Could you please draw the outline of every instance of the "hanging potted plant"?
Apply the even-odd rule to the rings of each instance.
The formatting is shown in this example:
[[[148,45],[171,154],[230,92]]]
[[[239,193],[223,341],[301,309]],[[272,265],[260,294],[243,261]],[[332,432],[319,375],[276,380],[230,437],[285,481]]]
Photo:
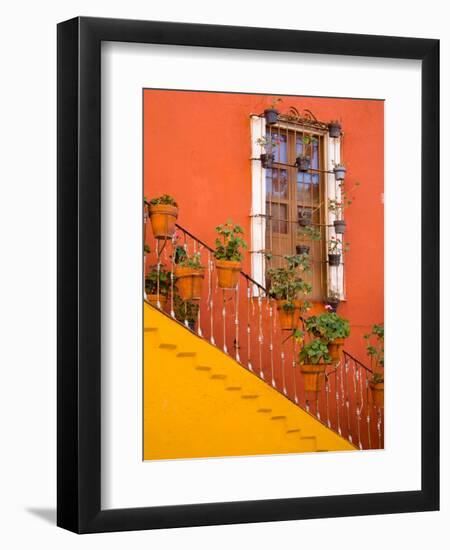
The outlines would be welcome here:
[[[175,223],[178,216],[178,205],[172,196],[165,194],[161,196],[151,199],[148,205],[148,210],[154,236],[157,239],[171,239],[176,229]]]
[[[227,223],[217,226],[216,231],[219,236],[215,241],[216,247],[214,253],[216,270],[218,279],[218,286],[223,289],[235,289],[239,280],[239,275],[242,265],[242,254],[241,249],[246,249],[247,245],[243,238],[241,237],[244,233],[242,228],[238,225],[233,224],[232,220],[228,220]]]
[[[336,164],[335,163],[333,170],[335,178],[337,181],[341,181],[345,179],[346,169],[345,165],[340,163]]]
[[[333,138],[338,138],[342,135],[341,134],[342,127],[340,122],[336,120],[333,120],[329,122],[328,126],[329,136]]]
[[[345,339],[349,337],[350,333],[350,328],[349,321],[337,315],[336,312],[328,311],[316,316],[312,316],[305,320],[305,327],[308,332],[312,332],[316,337],[320,337],[323,342],[327,345],[329,354],[333,362],[341,361]]]
[[[305,228],[312,225],[312,211],[311,209],[303,208],[299,208],[298,211],[298,223],[300,227]]]
[[[176,247],[182,249],[185,253],[177,260],[174,272],[177,291],[182,300],[199,300],[201,296],[202,285],[204,277],[204,268],[201,264],[200,252],[189,255],[186,252],[183,247]]]
[[[296,251],[297,255],[309,255],[310,251],[310,246],[306,245],[296,245]]]
[[[319,392],[322,390],[325,376],[326,367],[331,364],[331,358],[328,352],[327,345],[319,339],[314,339],[303,346],[299,354],[300,370],[303,376],[305,392]]]
[[[313,149],[313,144],[317,142],[317,139],[305,133],[302,138],[302,149],[300,154],[296,158],[296,166],[300,172],[307,172],[311,167],[311,161]]]
[[[354,186],[348,191],[345,188],[344,184],[342,183],[339,184],[340,192],[340,201],[333,199],[329,199],[328,204],[328,210],[335,214],[335,220],[333,221],[334,229],[336,234],[344,234],[346,229],[346,223],[344,219],[344,210],[350,206],[356,198],[349,195],[353,190],[360,185],[360,182],[355,182]]]
[[[271,105],[270,107],[265,109],[264,111],[264,115],[266,122],[267,125],[273,125],[277,123],[278,121],[279,112],[276,107],[282,100],[281,98],[278,98],[273,100]]]
[[[145,289],[147,301],[153,306],[163,308],[166,302],[169,291],[171,274],[161,266],[152,266],[145,278]]]
[[[260,158],[261,162],[263,168],[267,169],[272,168],[273,164],[275,161],[275,150],[279,143],[274,138],[262,137],[256,140],[257,144],[266,152],[260,154]]]
[[[338,267],[340,265],[341,257],[341,250],[348,251],[349,249],[349,243],[343,243],[339,238],[332,236],[328,242],[328,262],[330,266]]]
[[[328,307],[330,311],[332,311],[336,312],[338,307],[340,303],[340,293],[334,290],[330,290],[327,297],[325,301],[325,307],[329,306]]]
[[[299,297],[302,295],[306,295],[311,292],[312,286],[301,277],[301,272],[306,272],[310,270],[310,259],[305,255],[298,255],[290,256],[286,255],[284,258],[287,266],[274,268],[267,270],[267,278],[270,282],[269,291],[269,297],[276,299],[279,322],[282,330],[291,330],[295,329],[298,323],[301,311],[310,305]]]
[[[373,374],[369,381],[369,386],[373,403],[376,407],[383,408],[384,406],[384,324],[374,324],[370,333],[363,336],[367,341],[367,347],[366,345],[367,355],[370,357]]]
[[[194,301],[188,300],[183,300],[177,293],[174,297],[174,310],[175,318],[180,322],[184,324],[193,331],[195,331],[195,327],[198,319],[199,307],[200,309],[199,303]]]

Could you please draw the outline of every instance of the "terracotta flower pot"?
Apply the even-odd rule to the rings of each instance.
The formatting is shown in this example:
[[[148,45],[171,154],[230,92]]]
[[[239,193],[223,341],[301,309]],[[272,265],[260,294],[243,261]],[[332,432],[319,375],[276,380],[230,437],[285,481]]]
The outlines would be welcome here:
[[[383,408],[384,406],[384,382],[375,383],[373,382],[369,382],[369,386],[371,391],[372,401],[373,404],[378,407]]]
[[[281,300],[276,300],[277,304],[278,317],[279,319],[281,330],[291,330],[295,329],[298,323],[300,314],[301,301],[297,300],[294,301],[294,308],[285,309],[283,306],[290,301],[284,300],[279,299]]]
[[[235,289],[238,283],[242,265],[241,262],[222,260],[216,260],[215,264],[218,280],[218,286],[223,289]]]
[[[332,341],[328,343],[328,351],[330,356],[333,361],[340,361],[342,357],[343,349],[345,343],[345,339],[343,338],[337,338]]]
[[[304,386],[305,392],[320,392],[322,389],[324,384],[326,364],[306,364],[299,366],[303,377],[304,382]]]
[[[178,214],[178,207],[164,204],[149,205],[149,214],[153,232],[155,239],[161,239],[172,238],[175,231],[175,225]]]
[[[197,300],[201,298],[201,293],[204,276],[204,269],[198,269],[182,266],[176,266],[174,273],[176,280],[176,285],[179,296],[183,300]]]
[[[158,295],[156,294],[147,294],[147,300],[152,306],[157,307],[158,307]],[[167,296],[160,294],[159,295],[159,301],[160,309],[164,309],[164,307],[167,301]]]

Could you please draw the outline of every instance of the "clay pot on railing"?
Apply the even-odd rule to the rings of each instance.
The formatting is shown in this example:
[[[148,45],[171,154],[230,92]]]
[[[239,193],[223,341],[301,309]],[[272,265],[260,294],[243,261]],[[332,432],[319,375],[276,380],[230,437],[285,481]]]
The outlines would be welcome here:
[[[295,329],[299,321],[300,313],[301,301],[297,300],[293,301],[278,299],[280,300],[276,300],[279,321],[281,330],[291,330]],[[293,307],[288,307],[293,305]]]
[[[161,239],[172,238],[175,231],[175,225],[178,214],[178,207],[166,204],[159,204],[155,205],[149,205],[148,210],[154,236],[157,239]]]
[[[204,270],[202,267],[201,269],[182,266],[177,266],[174,273],[176,280],[176,285],[179,296],[184,300],[199,300],[201,297],[202,285],[204,277]]]
[[[328,124],[329,136],[333,138],[339,138],[341,134],[341,124],[337,122],[332,122]]]
[[[218,286],[223,289],[228,289],[230,290],[235,289],[238,283],[242,265],[241,262],[224,260],[218,260],[216,259],[215,263],[218,281]]]
[[[324,384],[326,364],[304,364],[300,366],[300,370],[302,374],[304,383],[304,388],[305,392],[320,392],[322,389]]]
[[[383,382],[379,382],[377,383],[373,382],[369,382],[369,387],[371,391],[372,401],[373,404],[377,407],[383,408],[384,406],[384,380]]]
[[[302,172],[306,172],[310,169],[311,165],[311,158],[308,156],[298,156],[296,159],[296,165],[299,171]]]
[[[333,362],[337,362],[341,360],[343,354],[343,350],[345,342],[345,338],[336,338],[328,343],[328,352]]]
[[[167,301],[167,296],[160,294],[147,294],[146,296],[147,300],[152,306],[157,308],[164,309],[164,307]],[[159,301],[159,306],[158,304]]]
[[[345,220],[334,220],[333,225],[334,225],[334,229],[336,234],[345,234],[346,224]]]
[[[330,266],[334,266],[337,267],[340,265],[340,261],[341,255],[339,254],[333,254],[329,253],[328,256],[328,261]]]
[[[272,168],[273,164],[275,160],[275,155],[273,154],[262,153],[260,156],[261,163],[263,168],[267,169]]]
[[[310,251],[310,246],[304,245],[297,245],[296,248],[296,253],[299,255],[304,255],[302,254],[308,255]]]
[[[273,108],[269,108],[264,110],[264,116],[267,124],[270,125],[277,124],[278,120],[279,111]]]

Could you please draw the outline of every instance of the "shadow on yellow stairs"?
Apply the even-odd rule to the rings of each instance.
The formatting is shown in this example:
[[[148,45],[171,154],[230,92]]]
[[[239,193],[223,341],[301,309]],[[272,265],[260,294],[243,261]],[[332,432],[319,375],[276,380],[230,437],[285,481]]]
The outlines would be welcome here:
[[[323,451],[356,450],[354,446],[311,416],[221,351],[153,307],[144,302],[144,460],[295,453]]]

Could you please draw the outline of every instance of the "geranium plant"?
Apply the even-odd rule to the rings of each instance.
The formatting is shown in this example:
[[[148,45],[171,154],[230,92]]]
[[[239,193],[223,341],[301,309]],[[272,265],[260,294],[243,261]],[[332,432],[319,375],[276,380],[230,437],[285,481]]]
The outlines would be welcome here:
[[[309,364],[316,365],[320,363],[328,364],[331,363],[331,358],[329,354],[327,345],[323,341],[319,339],[315,339],[310,342],[304,345],[302,349],[299,354],[299,360],[300,364]]]
[[[241,262],[243,257],[242,254],[242,249],[246,249],[247,245],[245,241],[242,237],[244,233],[242,227],[236,224],[233,224],[232,220],[228,220],[225,224],[220,225],[216,227],[216,232],[220,235],[216,239],[215,243],[216,247],[214,255],[217,260],[222,260],[236,262]]]

